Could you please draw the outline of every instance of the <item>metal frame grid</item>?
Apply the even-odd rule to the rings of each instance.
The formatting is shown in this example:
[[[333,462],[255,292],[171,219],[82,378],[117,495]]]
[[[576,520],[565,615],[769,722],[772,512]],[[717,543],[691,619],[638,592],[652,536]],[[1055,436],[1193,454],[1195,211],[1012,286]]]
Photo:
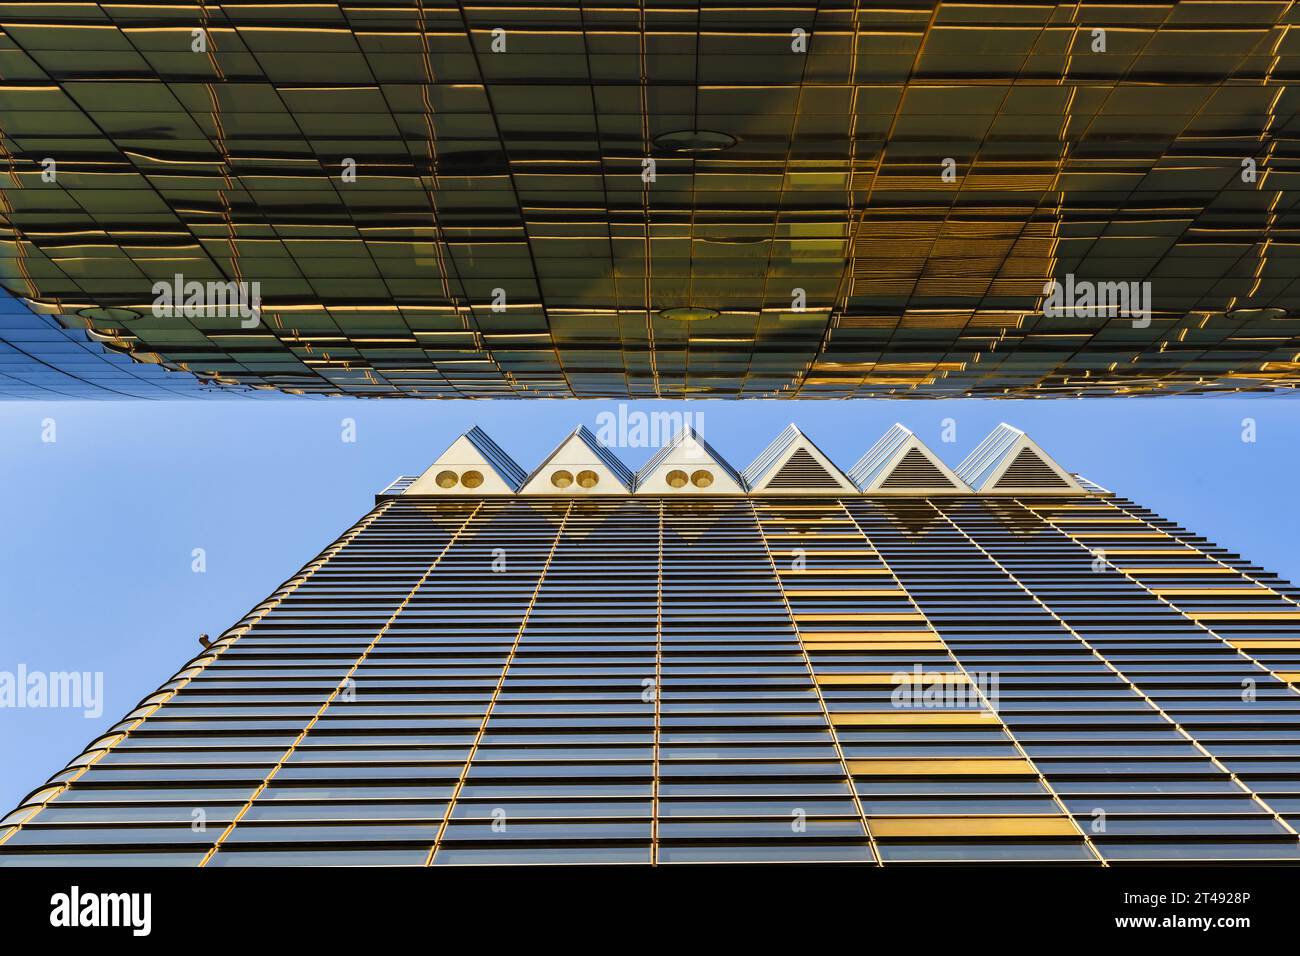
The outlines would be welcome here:
[[[1295,3],[981,4],[831,0],[734,4],[437,2],[274,4],[130,1],[108,4],[0,3],[0,167],[6,175],[0,218],[10,252],[0,259],[0,280],[10,289],[118,341],[142,359],[167,361],[218,383],[273,386],[291,392],[376,396],[793,397],[1142,394],[1292,389],[1300,363],[1300,271],[1296,266],[1296,7]],[[179,272],[192,279],[261,282],[265,321],[251,330],[218,318],[154,318],[149,288]],[[1082,281],[1151,281],[1154,313],[1146,328],[1121,318],[1044,318],[1043,284],[1068,274]],[[722,131],[738,141],[722,152],[679,153],[655,144],[665,132]],[[715,311],[690,323],[659,315],[672,307]],[[191,29],[207,30],[208,50],[191,51]],[[57,182],[42,180],[47,158],[58,161]],[[342,179],[344,159],[356,160],[356,182]],[[807,50],[792,49],[793,30],[806,30]],[[642,181],[645,159],[656,161],[655,181]]]
[[[1300,590],[1120,497],[1097,494],[1064,497],[484,498],[389,497],[0,822],[0,865],[560,864],[564,863],[851,862],[866,864],[1009,862],[1097,865],[1168,861],[1300,861]]]

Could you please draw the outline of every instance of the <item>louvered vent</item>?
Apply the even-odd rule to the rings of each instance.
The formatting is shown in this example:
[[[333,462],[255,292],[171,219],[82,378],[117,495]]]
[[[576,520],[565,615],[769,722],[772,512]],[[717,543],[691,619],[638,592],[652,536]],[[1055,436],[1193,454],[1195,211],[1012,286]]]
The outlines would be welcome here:
[[[783,489],[824,488],[839,489],[841,485],[805,448],[799,448],[786,462],[768,484],[768,488]]]
[[[935,487],[954,488],[953,483],[919,449],[913,448],[908,451],[887,477],[881,483],[880,488],[887,489],[930,488]]]
[[[1054,471],[1030,448],[1023,448],[996,484],[995,491],[1010,488],[1067,489],[1071,486]]]

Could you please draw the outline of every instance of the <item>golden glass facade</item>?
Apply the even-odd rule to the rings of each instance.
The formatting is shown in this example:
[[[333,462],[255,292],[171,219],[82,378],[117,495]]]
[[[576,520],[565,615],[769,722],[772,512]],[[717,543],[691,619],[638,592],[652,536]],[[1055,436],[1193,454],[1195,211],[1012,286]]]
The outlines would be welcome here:
[[[404,0],[304,3],[124,2],[0,4],[0,163],[7,173],[0,205],[0,281],[9,291],[139,360],[193,373],[209,385],[380,397],[778,397],[1088,395],[1292,389],[1300,366],[1295,110],[1300,8],[1288,3],[1156,2],[1143,4],[862,2],[517,4]],[[180,275],[193,282],[259,282],[263,316],[254,327],[214,315],[158,316],[152,287]],[[1150,283],[1149,315],[1045,315],[1048,281]]]

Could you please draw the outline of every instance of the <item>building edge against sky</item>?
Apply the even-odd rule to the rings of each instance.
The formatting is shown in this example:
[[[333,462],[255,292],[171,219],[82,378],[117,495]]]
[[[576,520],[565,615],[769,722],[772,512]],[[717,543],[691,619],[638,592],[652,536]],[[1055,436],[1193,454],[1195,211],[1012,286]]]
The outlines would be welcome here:
[[[421,476],[385,488],[371,511],[0,822],[0,865],[385,863],[974,862],[1300,861],[1300,694],[1300,591],[1266,572],[1062,468],[1022,431],[1004,425],[953,468],[901,426],[892,430],[845,472],[792,426],[743,472],[721,461],[702,438],[686,431],[635,474],[580,428],[529,475],[483,433],[467,433]]]

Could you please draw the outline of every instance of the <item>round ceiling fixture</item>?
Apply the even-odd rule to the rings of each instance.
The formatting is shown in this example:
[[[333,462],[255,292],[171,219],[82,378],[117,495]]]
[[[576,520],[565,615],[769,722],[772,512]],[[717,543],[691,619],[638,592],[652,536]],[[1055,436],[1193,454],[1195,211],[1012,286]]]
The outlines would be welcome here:
[[[720,314],[717,310],[701,307],[673,307],[661,310],[657,313],[661,318],[686,322],[698,321],[717,318]]]
[[[772,241],[772,236],[746,235],[728,235],[716,234],[714,235],[698,235],[693,238],[698,241],[710,244],[725,245],[760,245]]]
[[[653,141],[656,146],[667,151],[680,153],[691,154],[723,151],[735,145],[737,141],[736,137],[717,131],[692,129],[666,132],[655,137]]]
[[[1278,320],[1288,316],[1287,310],[1278,307],[1260,308],[1248,308],[1233,308],[1225,313],[1225,317],[1238,321],[1263,320]]]
[[[131,309],[121,308],[105,308],[91,307],[78,310],[76,314],[91,321],[109,324],[126,321],[132,321],[141,317],[141,313]]]

